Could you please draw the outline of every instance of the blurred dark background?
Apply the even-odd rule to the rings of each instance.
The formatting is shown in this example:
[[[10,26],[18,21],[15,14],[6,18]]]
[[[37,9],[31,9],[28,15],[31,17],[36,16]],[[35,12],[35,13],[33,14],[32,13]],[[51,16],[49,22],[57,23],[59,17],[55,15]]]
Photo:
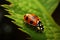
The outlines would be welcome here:
[[[19,27],[10,21],[13,19],[10,19],[4,16],[5,15],[11,15],[7,12],[9,11],[4,10],[7,9],[1,6],[1,5],[6,4],[6,5],[10,5],[11,3],[5,0],[0,0],[0,35],[0,40],[29,40],[25,38],[29,38],[31,37],[27,34],[17,29]],[[60,2],[58,6],[52,15],[53,18],[58,25],[60,25]]]
[[[60,2],[59,4],[53,13],[52,16],[55,21],[59,26],[60,24]]]

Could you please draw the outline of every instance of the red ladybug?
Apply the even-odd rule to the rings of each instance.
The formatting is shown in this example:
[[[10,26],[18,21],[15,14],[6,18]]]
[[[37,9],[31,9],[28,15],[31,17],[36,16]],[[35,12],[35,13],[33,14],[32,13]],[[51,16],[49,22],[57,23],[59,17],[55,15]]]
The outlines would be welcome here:
[[[39,17],[34,14],[25,14],[24,17],[24,21],[30,25],[31,25],[36,28],[37,31],[43,31],[43,29],[44,29]]]

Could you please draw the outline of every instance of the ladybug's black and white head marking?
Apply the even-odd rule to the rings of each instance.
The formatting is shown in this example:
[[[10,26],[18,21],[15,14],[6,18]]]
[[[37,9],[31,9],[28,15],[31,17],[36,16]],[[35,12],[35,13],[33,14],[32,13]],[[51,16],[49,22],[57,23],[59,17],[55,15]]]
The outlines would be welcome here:
[[[40,20],[37,25],[37,30],[39,31],[43,31],[44,30],[43,25]]]

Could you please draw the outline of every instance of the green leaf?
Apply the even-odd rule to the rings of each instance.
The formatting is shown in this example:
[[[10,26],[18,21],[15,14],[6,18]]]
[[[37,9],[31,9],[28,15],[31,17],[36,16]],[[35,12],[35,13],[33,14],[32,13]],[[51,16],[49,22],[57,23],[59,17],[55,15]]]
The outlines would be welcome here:
[[[45,8],[47,8],[45,9],[49,12],[50,16],[54,11],[57,6],[58,6],[59,0],[39,0],[40,2],[44,7]]]
[[[60,27],[56,24],[51,16],[52,13],[55,9],[58,4],[58,0],[17,0],[19,1],[15,0],[7,0],[9,1],[13,4],[9,6],[5,5],[4,4],[4,8],[5,6],[11,15],[4,15],[14,20],[16,21],[11,21],[22,28],[17,28],[20,30],[30,35],[32,40],[59,40],[60,38]],[[43,33],[39,33],[28,27],[30,27],[30,26],[24,23],[24,19],[23,18],[25,14],[27,14],[28,13],[33,13],[41,18],[41,20],[44,26],[44,32]]]

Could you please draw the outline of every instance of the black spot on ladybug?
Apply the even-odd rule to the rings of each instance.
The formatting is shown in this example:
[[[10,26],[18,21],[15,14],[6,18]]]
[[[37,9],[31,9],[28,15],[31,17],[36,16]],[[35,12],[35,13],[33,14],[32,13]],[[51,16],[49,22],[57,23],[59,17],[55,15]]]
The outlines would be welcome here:
[[[28,17],[26,17],[26,20],[28,20]]]
[[[33,21],[30,21],[30,24],[33,24]]]
[[[38,18],[38,20],[39,20],[39,19]]]

